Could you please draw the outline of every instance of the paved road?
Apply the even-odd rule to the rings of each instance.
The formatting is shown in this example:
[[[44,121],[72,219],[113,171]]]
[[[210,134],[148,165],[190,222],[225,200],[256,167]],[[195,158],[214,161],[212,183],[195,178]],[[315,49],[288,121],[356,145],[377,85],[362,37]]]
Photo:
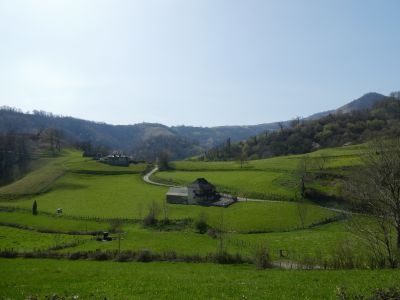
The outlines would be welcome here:
[[[158,167],[155,167],[155,168],[145,175],[144,174],[143,180],[147,183],[159,186],[174,187],[175,187],[174,185],[170,185],[156,182],[151,180],[150,177],[155,173],[158,171]]]

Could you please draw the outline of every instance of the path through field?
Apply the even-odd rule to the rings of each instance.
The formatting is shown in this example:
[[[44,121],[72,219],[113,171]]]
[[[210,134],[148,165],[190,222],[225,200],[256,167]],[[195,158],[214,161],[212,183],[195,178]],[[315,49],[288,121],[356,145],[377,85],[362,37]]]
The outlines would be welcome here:
[[[144,174],[143,180],[147,183],[160,186],[173,187],[180,187],[180,186],[165,184],[153,181],[150,178],[152,175],[159,171],[158,167],[155,167],[155,168],[145,175]],[[255,199],[251,198],[237,197],[237,201],[240,202],[286,202],[288,201],[278,200],[273,200]],[[341,209],[332,208],[321,206],[317,206],[323,208],[339,213],[351,214],[351,212]]]

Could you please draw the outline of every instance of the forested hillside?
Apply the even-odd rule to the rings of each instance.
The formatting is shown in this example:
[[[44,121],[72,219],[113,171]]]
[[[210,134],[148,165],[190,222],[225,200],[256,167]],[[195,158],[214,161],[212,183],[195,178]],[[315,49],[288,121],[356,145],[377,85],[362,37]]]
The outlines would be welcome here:
[[[28,134],[34,135],[47,128],[51,128],[61,131],[65,140],[72,144],[90,145],[89,149],[105,149],[122,151],[133,156],[138,159],[154,160],[161,151],[168,151],[171,158],[178,159],[201,154],[206,150],[221,143],[229,137],[236,142],[267,130],[273,130],[279,127],[277,123],[248,126],[195,127],[187,126],[181,126],[169,127],[161,124],[151,123],[143,123],[131,125],[113,125],[83,120],[70,117],[57,116],[43,111],[35,111],[28,113],[4,106],[0,111],[0,133],[5,134],[9,132]]]
[[[153,161],[163,152],[168,152],[170,159],[180,159],[207,153],[205,159],[214,160],[234,159],[238,157],[262,158],[277,155],[293,153],[303,153],[319,147],[332,146],[337,146],[347,142],[365,141],[371,131],[379,131],[382,122],[386,122],[385,116],[370,117],[364,110],[369,109],[386,96],[376,93],[369,93],[335,110],[315,114],[302,120],[287,121],[247,126],[229,126],[209,127],[175,126],[170,127],[155,123],[142,123],[131,125],[114,125],[54,115],[50,113],[35,110],[31,113],[24,113],[19,110],[7,107],[0,108],[0,133],[5,134],[12,133],[32,135],[37,135],[47,129],[51,129],[61,134],[64,141],[94,155],[98,152],[105,153],[115,151],[123,152],[139,160]],[[359,123],[366,121],[373,121],[375,125]],[[344,116],[343,113],[352,113],[352,116]],[[399,94],[393,93],[393,99]],[[346,132],[342,132],[343,128],[347,128]],[[336,130],[337,125],[342,128]]]
[[[314,120],[307,120],[297,119],[293,120],[288,128],[282,127],[278,130],[257,135],[239,143],[233,143],[228,139],[225,143],[206,152],[202,158],[205,160],[229,160],[258,159],[281,155],[306,153],[325,147],[333,147],[364,142],[378,136],[381,137],[391,137],[400,136],[400,102],[398,98],[390,97],[383,100],[376,102],[371,109],[361,110],[355,110],[348,113],[336,113]]]

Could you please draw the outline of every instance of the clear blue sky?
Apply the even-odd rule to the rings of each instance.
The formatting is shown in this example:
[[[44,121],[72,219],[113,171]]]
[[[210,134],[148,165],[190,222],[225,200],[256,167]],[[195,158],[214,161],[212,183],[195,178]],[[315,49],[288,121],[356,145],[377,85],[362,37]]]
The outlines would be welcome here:
[[[400,0],[275,0],[225,0],[145,0],[141,1],[121,0],[0,0],[0,105],[14,106],[25,110],[41,109],[55,113],[116,124],[130,124],[145,121],[175,125],[179,124],[209,126],[233,124],[256,124],[289,119],[335,108],[371,90],[386,94],[400,88]]]

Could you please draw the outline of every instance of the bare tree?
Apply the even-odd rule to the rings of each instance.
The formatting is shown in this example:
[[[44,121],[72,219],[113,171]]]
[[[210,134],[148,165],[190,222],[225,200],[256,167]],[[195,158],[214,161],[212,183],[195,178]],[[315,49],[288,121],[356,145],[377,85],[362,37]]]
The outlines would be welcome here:
[[[297,179],[297,185],[295,191],[294,200],[296,201],[296,205],[297,211],[302,228],[305,228],[308,211],[308,206],[305,199],[306,193],[306,184],[309,180],[310,158],[307,156],[303,156],[300,160],[298,167],[296,171]]]
[[[308,156],[304,156],[300,159],[296,172],[296,176],[298,180],[296,189],[295,194],[295,199],[299,198],[303,199],[305,198],[306,190],[306,183],[307,183],[309,179],[310,159]]]
[[[158,166],[161,171],[163,170],[167,170],[171,167],[169,166],[170,158],[170,154],[168,150],[163,150],[159,153],[158,158]]]
[[[305,228],[308,214],[308,204],[303,200],[305,199],[300,199],[300,200],[296,202],[297,210],[297,211],[302,228]]]
[[[345,186],[346,195],[350,200],[356,210],[369,215],[372,219],[374,224],[359,229],[369,240],[382,245],[386,250],[387,256],[389,261],[392,266],[396,264],[394,260],[395,255],[394,251],[400,252],[400,138],[392,140],[376,140],[369,145],[362,157],[363,164],[361,168],[346,181]]]
[[[313,157],[312,162],[313,160],[313,167],[314,167],[321,172],[325,170],[326,168],[326,166],[330,159],[330,157],[323,153],[322,153],[317,156]]]
[[[371,267],[383,267],[387,265],[388,262],[391,267],[396,267],[397,263],[396,255],[396,251],[394,243],[394,229],[393,224],[384,217],[377,217],[371,218],[359,216],[351,218],[347,225],[347,230],[356,236],[363,245],[365,245],[365,249],[370,252],[371,259],[370,263]]]
[[[243,168],[244,165],[247,164],[248,150],[248,145],[246,144],[241,143],[240,145],[239,152],[238,152],[236,157],[236,161],[240,163],[240,168]]]

